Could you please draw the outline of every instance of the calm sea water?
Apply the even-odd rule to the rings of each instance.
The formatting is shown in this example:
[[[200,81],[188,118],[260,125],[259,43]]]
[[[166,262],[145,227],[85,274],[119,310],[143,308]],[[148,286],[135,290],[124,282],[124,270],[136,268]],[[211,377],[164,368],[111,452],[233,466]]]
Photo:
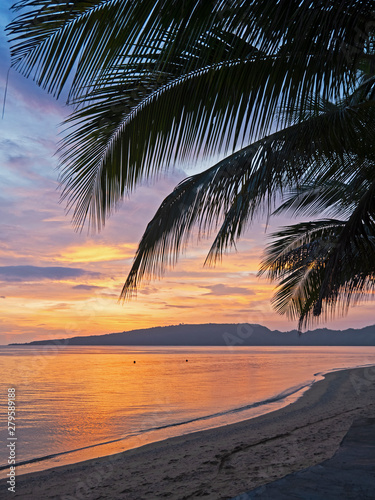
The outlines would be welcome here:
[[[325,372],[343,368],[375,364],[375,347],[238,347],[229,349],[225,347],[130,347],[59,347],[45,346],[44,348],[28,347],[0,347],[1,372],[0,391],[1,414],[6,417],[7,391],[10,386],[16,388],[16,419],[17,455],[18,473],[35,471],[117,452],[169,437],[239,421],[272,411],[293,402]],[[1,478],[8,472],[6,442],[7,430],[3,424],[0,431],[2,446],[0,453]]]

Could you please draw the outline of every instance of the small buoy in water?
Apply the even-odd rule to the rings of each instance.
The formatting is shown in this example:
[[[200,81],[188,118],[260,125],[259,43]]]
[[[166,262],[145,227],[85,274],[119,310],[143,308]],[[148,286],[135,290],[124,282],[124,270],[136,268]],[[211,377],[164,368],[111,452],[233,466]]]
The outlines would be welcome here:
[[[188,362],[187,358],[186,361],[187,362]]]
[[[137,361],[133,361],[134,365],[136,362]]]

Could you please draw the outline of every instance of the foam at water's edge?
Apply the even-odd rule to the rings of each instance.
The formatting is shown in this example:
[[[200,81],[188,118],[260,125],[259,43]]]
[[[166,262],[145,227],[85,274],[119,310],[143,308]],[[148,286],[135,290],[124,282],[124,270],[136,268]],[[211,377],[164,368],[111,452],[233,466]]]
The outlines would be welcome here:
[[[93,454],[92,459],[109,455],[113,453],[103,453],[99,451],[101,447],[122,441],[125,442],[129,439],[155,431],[160,431],[190,424],[201,421],[207,421],[228,415],[234,415],[254,409],[269,405],[269,409],[261,413],[251,416],[246,416],[241,419],[244,420],[254,418],[262,414],[266,414],[276,410],[271,404],[286,402],[286,400],[292,396],[298,396],[294,401],[300,398],[310,388],[317,382],[321,380],[329,373],[351,369],[373,366],[373,364],[367,364],[343,368],[338,368],[327,371],[314,374],[314,379],[289,388],[286,390],[272,397],[245,406],[239,407],[192,419],[173,423],[167,425],[140,430],[136,433],[131,433],[116,439],[106,441],[71,450],[66,451],[41,457],[37,457],[17,463],[15,467],[26,466],[26,468],[20,473],[22,474],[34,471],[32,470],[27,470],[27,465],[32,466],[45,461],[52,460],[69,454],[73,454],[72,460],[64,464],[72,463],[73,464],[83,460],[74,460],[74,454],[85,450],[98,448],[99,453]],[[0,471],[8,470],[8,465],[0,466]],[[223,423],[206,427],[206,429],[223,425]],[[161,438],[150,442],[161,441],[167,438]],[[56,466],[56,463],[46,467],[46,469]],[[196,432],[193,430],[189,430],[185,433]],[[137,448],[138,446],[134,447],[132,445],[129,449]],[[0,478],[5,474],[2,471]],[[42,467],[36,470],[43,470]]]
[[[270,398],[237,408],[235,408],[216,413],[178,422],[176,422],[166,425],[140,430],[137,434],[139,435],[154,431],[163,430],[170,428],[186,425],[196,422],[209,420],[217,417],[221,417],[241,412],[273,403],[281,402],[281,401],[306,388],[311,387],[316,380],[312,380],[292,387]],[[123,441],[135,435],[135,432],[114,440],[110,440],[83,447],[62,452],[41,457],[37,457],[17,463],[16,466],[21,466],[40,462],[68,454],[77,452],[88,449]],[[8,464],[0,467],[0,471],[9,468]]]

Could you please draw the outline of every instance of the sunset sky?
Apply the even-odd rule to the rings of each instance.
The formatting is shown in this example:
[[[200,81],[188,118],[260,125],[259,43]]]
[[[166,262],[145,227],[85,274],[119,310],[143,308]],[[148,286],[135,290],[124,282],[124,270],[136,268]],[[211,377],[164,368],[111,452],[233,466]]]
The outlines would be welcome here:
[[[266,236],[264,231],[265,221],[259,221],[250,228],[238,246],[238,251],[229,254],[214,268],[204,268],[203,264],[209,245],[207,241],[197,246],[195,240],[175,269],[167,273],[163,280],[147,283],[130,303],[120,304],[118,298],[142,233],[163,198],[181,180],[192,172],[188,165],[177,165],[173,172],[153,184],[141,186],[130,199],[125,200],[100,234],[76,233],[59,200],[56,151],[60,124],[68,112],[62,105],[32,83],[11,70],[9,80],[4,117],[1,121],[0,218],[0,344],[38,339],[109,333],[138,328],[181,323],[240,322],[260,323],[273,329],[288,330],[296,327],[296,323],[281,317],[272,310],[270,300],[274,286],[256,277]],[[348,317],[321,324],[332,328],[359,327],[375,323],[373,304],[369,302],[352,310]],[[1,24],[1,43],[0,50],[1,104],[4,96],[6,77],[10,62],[4,27],[11,18],[8,8],[13,3],[7,0],[0,6]],[[267,233],[277,228],[280,222],[271,221]]]

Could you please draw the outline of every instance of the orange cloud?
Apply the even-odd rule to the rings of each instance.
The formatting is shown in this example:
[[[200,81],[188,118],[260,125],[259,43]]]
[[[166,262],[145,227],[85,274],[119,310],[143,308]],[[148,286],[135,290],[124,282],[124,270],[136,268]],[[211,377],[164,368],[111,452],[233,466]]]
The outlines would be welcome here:
[[[97,244],[92,242],[89,242],[80,246],[74,246],[68,247],[59,254],[55,259],[62,262],[77,263],[86,263],[125,260],[134,257],[137,246],[136,244],[131,243],[116,245]]]

